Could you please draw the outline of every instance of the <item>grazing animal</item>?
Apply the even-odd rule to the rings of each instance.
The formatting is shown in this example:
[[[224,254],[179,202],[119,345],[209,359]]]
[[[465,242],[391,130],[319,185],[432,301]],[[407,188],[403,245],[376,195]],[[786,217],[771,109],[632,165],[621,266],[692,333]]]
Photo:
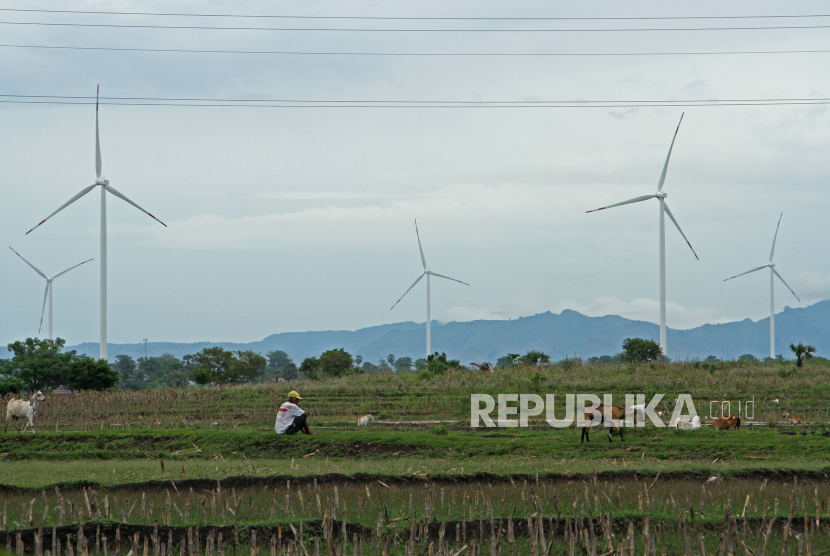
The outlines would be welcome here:
[[[779,399],[775,398],[777,399],[772,400],[773,405],[778,406],[780,402],[779,403]]]
[[[357,425],[360,426],[367,426],[369,423],[374,421],[374,417],[370,414],[368,414],[361,417],[357,420]]]
[[[637,413],[632,409],[626,410],[616,406],[608,406],[611,418],[610,420],[613,426],[618,432],[622,441],[624,441],[623,431],[619,423],[624,420],[627,415],[634,414],[634,421],[637,422]],[[582,427],[581,440],[582,444],[586,439],[590,442],[589,434],[594,416],[592,412],[586,411],[584,415],[584,421],[587,421],[586,426]],[[596,407],[596,411],[601,415],[594,426],[602,424],[605,420],[605,414],[606,406],[601,405]],[[609,442],[612,442],[613,429],[609,429]],[[579,428],[579,422],[577,422],[577,428]]]
[[[717,430],[726,430],[739,429],[741,422],[740,417],[734,414],[729,414],[729,415],[718,417],[713,421],[713,428]]]
[[[803,425],[803,423],[802,419],[792,416],[790,416],[788,412],[784,411],[782,414],[787,424],[794,425]]]
[[[478,367],[481,371],[486,372],[495,372],[495,370],[491,365],[490,363],[476,364],[478,363],[470,363],[474,366]]]
[[[699,416],[693,416],[692,420],[682,419],[678,420],[676,424],[677,429],[682,430],[695,430],[701,428],[701,425]]]
[[[41,391],[37,391],[29,401],[12,399],[8,404],[5,429],[4,430],[4,435],[7,431],[9,420],[14,420],[15,429],[24,433],[27,428],[31,425],[33,434],[35,433],[35,428],[33,424],[33,419],[36,415],[39,404],[46,399]],[[16,422],[19,419],[26,419],[27,422],[22,431],[19,430]]]

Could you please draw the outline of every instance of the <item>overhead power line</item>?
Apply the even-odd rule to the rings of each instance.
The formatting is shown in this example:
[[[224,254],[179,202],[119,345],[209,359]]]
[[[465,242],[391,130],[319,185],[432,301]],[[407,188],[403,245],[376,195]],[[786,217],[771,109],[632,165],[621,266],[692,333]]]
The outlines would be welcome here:
[[[736,99],[632,100],[616,99],[595,100],[533,101],[452,101],[430,100],[367,100],[325,99],[321,100],[305,99],[245,99],[178,97],[169,98],[157,97],[101,97],[97,101],[103,105],[134,106],[240,107],[263,108],[621,108],[644,107],[690,107],[812,105],[830,104],[830,98],[782,98]],[[96,103],[96,97],[86,96],[0,94],[0,103],[31,104],[91,105]]]
[[[483,28],[366,28],[278,27],[227,26],[183,25],[131,24],[48,22],[12,21],[0,21],[3,25],[97,28],[126,28],[149,29],[190,30],[272,31],[287,32],[379,32],[386,33],[401,32],[422,33],[426,32],[443,33],[453,32],[462,33],[540,33],[547,32],[570,33],[621,32],[690,31],[741,31],[830,29],[830,25],[802,25],[749,26],[689,27],[648,27],[626,28]]]
[[[45,13],[61,14],[159,16],[188,17],[237,18],[335,20],[373,20],[396,21],[652,21],[685,20],[744,20],[767,19],[797,19],[830,17],[830,14],[783,14],[715,16],[643,16],[617,17],[613,16],[575,17],[521,17],[499,16],[494,17],[412,16],[361,16],[339,15],[299,15],[265,14],[192,13],[170,12],[141,12],[135,11],[127,12],[83,10],[28,9],[21,8],[0,8],[0,12]]]
[[[94,51],[165,53],[208,54],[309,56],[356,56],[393,57],[397,56],[408,57],[631,57],[654,56],[702,56],[747,55],[820,54],[830,53],[830,49],[806,50],[760,50],[726,51],[612,52],[488,52],[413,52],[307,51],[199,49],[118,47],[103,47],[60,45],[42,45],[0,44],[0,48]]]

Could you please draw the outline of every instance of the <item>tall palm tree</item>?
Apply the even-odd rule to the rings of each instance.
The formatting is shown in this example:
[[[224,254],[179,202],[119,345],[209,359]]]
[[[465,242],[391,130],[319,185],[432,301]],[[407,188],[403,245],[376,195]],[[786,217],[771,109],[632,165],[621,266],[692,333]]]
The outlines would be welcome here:
[[[812,346],[805,346],[800,341],[798,345],[792,344],[791,343],[790,348],[797,357],[797,367],[802,367],[804,359],[808,360],[812,359],[812,355],[816,350],[816,348]]]

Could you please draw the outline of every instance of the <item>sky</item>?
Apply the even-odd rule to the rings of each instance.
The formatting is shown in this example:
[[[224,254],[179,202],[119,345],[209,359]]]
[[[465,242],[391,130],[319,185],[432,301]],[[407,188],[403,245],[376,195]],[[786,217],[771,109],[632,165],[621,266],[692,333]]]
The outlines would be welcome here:
[[[166,228],[112,195],[108,199],[109,342],[255,341],[278,332],[356,328],[426,318],[425,283],[419,284],[390,312],[390,308],[422,271],[415,231],[416,218],[429,269],[471,284],[432,279],[432,317],[440,321],[512,318],[568,308],[593,316],[611,314],[658,322],[658,204],[655,199],[596,213],[587,210],[654,192],[672,137],[684,111],[664,186],[670,208],[701,260],[696,259],[670,221],[666,219],[668,326],[682,328],[770,315],[768,272],[722,281],[767,262],[779,215],[783,212],[774,263],[801,300],[776,283],[776,309],[805,306],[830,297],[828,190],[830,132],[828,104],[699,106],[699,100],[828,99],[830,53],[779,53],[796,50],[828,50],[830,17],[735,19],[731,16],[830,15],[825,3],[721,2],[471,2],[442,0],[413,3],[357,1],[284,2],[84,1],[61,3],[60,9],[121,12],[113,14],[19,12],[9,8],[53,9],[54,3],[11,1],[0,4],[0,96],[0,114],[0,237],[48,275],[95,257],[54,282],[54,331],[69,344],[98,340],[100,199],[97,188],[28,235],[24,233],[94,180],[94,91],[99,84],[102,97],[283,100],[281,107],[102,104],[99,111],[103,173],[112,186],[163,221]],[[6,248],[0,258],[0,344],[37,335],[45,281]],[[50,49],[31,46],[339,53],[335,55],[215,53]],[[307,19],[127,15],[123,12],[313,16]],[[160,26],[377,29],[373,31],[173,29]],[[356,56],[347,53],[538,54],[533,56]],[[808,28],[631,31],[645,28],[794,27]],[[539,101],[608,101],[597,105],[539,105]],[[682,55],[675,53],[771,51],[776,54]],[[424,102],[519,103],[512,108]],[[43,103],[47,96],[82,97],[65,104]],[[326,19],[322,16],[462,19]],[[420,101],[418,106],[378,106],[387,101]],[[705,19],[589,19],[693,16]],[[605,54],[596,56],[537,56],[550,53]]]

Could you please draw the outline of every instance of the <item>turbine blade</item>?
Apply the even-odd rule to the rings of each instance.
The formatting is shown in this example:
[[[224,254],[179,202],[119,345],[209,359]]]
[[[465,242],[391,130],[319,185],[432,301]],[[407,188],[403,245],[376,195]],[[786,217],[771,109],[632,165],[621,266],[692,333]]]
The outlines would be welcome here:
[[[73,266],[67,269],[52,276],[51,279],[53,280],[60,276],[77,267],[88,262],[92,261],[94,259],[91,259],[84,261]]]
[[[32,231],[44,223],[59,212],[77,200],[82,197],[94,188],[98,184],[94,184],[85,188],[80,192],[74,196],[68,201],[47,217],[30,230],[26,232],[26,236]]]
[[[775,268],[772,269],[773,272],[791,292],[798,300],[800,303],[800,299],[795,293],[789,286]]]
[[[668,166],[670,158],[676,138],[684,113],[683,113],[677,127],[673,138],[670,147],[667,157],[665,161],[659,181],[658,186],[658,193],[662,190],[665,180]]]
[[[32,268],[39,274],[44,278],[48,280],[48,277],[40,270],[14,250],[13,248],[9,247],[12,251]]]
[[[405,296],[427,273],[428,272],[423,272],[416,280],[396,302],[390,309],[390,310],[394,309],[394,308]]]
[[[430,275],[439,277],[458,282],[469,286],[469,284],[459,280],[446,276],[445,276],[431,271],[427,271]]]
[[[421,244],[418,230],[417,225],[417,220],[415,220],[416,234],[418,241],[420,253],[424,270],[428,269],[425,261],[425,258]]]
[[[655,197],[657,195],[651,194],[638,197],[625,201],[607,206],[591,210],[585,212],[589,213],[607,209],[628,204],[639,202],[650,199]]]
[[[43,318],[45,311],[45,307],[50,287],[51,283],[51,282],[47,279],[46,287],[44,295],[41,318],[40,319],[40,323],[38,333],[40,334],[42,327]]]
[[[102,163],[99,138],[98,113],[98,96],[100,85],[98,85],[96,92],[96,154],[96,174],[98,179],[100,179],[102,172]]]
[[[777,240],[777,234],[779,230],[780,226],[780,223],[783,216],[783,212],[782,212],[779,218],[778,225],[777,225],[773,243],[769,259],[770,264],[771,263],[773,259],[776,244]]]
[[[105,185],[106,190],[147,214],[155,220],[166,227],[168,226],[147,211],[132,201],[109,185]]]
[[[770,265],[766,264],[737,275],[731,277],[724,280],[725,281],[726,281],[757,271],[768,267]]]
[[[698,261],[699,258],[691,245],[689,241],[686,237],[679,225],[666,203],[664,201],[663,205],[667,214],[675,225],[692,251],[695,256]]]

